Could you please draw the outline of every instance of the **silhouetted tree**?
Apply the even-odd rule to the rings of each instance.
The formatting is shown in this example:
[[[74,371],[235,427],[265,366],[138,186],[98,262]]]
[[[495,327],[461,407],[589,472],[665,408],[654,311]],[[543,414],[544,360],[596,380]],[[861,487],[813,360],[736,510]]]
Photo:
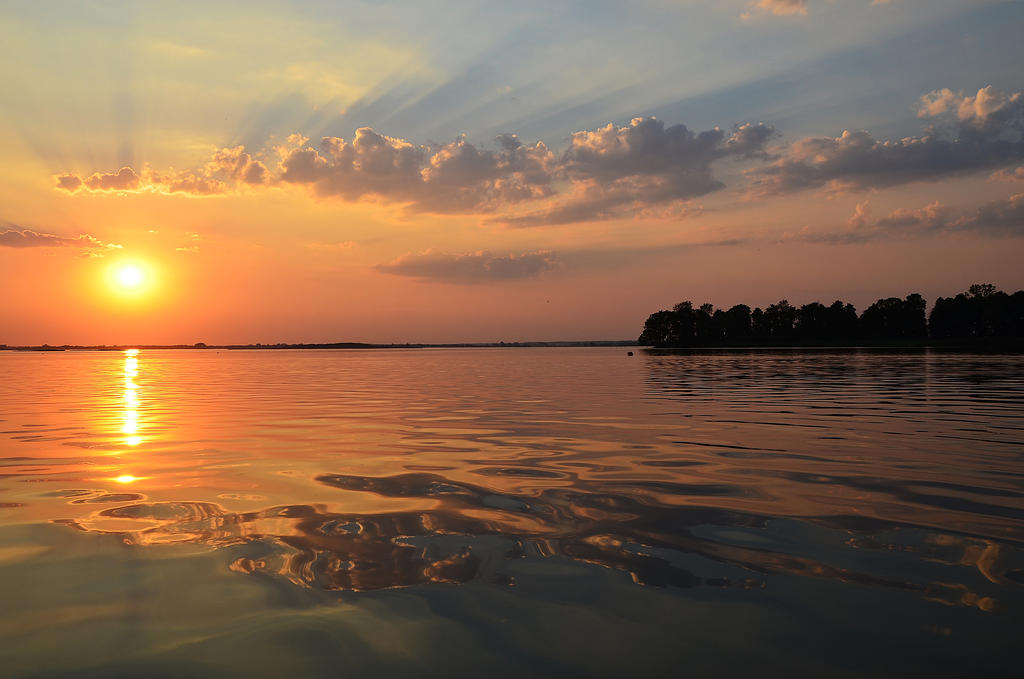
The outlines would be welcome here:
[[[661,347],[676,346],[673,343],[673,320],[674,312],[662,310],[651,314],[646,321],[644,329],[638,340],[638,344],[650,346]]]
[[[837,300],[828,308],[828,315],[832,338],[837,339],[853,339],[859,337],[859,319],[855,307],[851,304]]]
[[[752,331],[752,337],[755,343],[760,344],[765,344],[769,342],[771,338],[771,334],[767,318],[764,311],[760,307],[756,307],[751,315]]]
[[[912,293],[905,298],[904,304],[903,327],[905,337],[918,339],[927,337],[927,325],[926,314],[927,302],[919,293]]]
[[[788,342],[794,338],[794,327],[797,313],[797,309],[789,304],[788,300],[783,299],[777,303],[769,306],[765,311],[765,322],[768,328],[770,341],[774,343]]]
[[[638,343],[660,347],[774,345],[793,343],[851,342],[861,338],[871,340],[915,340],[930,336],[937,339],[962,339],[1004,337],[1024,337],[1024,290],[1009,295],[996,289],[993,284],[975,284],[966,292],[951,298],[939,298],[926,320],[926,302],[920,294],[913,293],[902,299],[894,297],[880,299],[866,309],[859,318],[853,305],[838,300],[828,307],[816,301],[797,308],[784,299],[764,309],[738,304],[726,311],[706,303],[695,309],[691,301],[680,302],[671,309],[654,312],[646,322]]]
[[[817,302],[802,305],[796,313],[794,332],[796,338],[803,340],[823,340],[829,338],[829,331],[827,314],[828,310],[825,306]]]
[[[975,299],[985,299],[994,295],[997,291],[995,285],[988,283],[982,284],[974,284],[969,287],[968,294]]]
[[[1010,295],[996,289],[993,284],[973,284],[968,291],[951,298],[938,298],[929,317],[929,334],[934,339],[977,339],[1001,337],[1024,337],[1024,290]]]
[[[714,309],[713,305],[709,303],[704,303],[694,312],[694,340],[696,345],[705,346],[721,344],[723,339],[719,330],[715,325],[714,320]]]
[[[926,302],[919,294],[913,293],[904,300],[895,297],[880,299],[866,309],[860,318],[860,326],[863,336],[874,339],[914,339],[926,337],[927,331],[925,316]]]
[[[673,309],[675,315],[673,335],[675,339],[673,346],[693,346],[696,333],[696,315],[691,301],[686,301],[676,305]]]
[[[725,312],[716,312],[716,316],[721,314],[720,322],[725,340],[729,344],[740,346],[749,344],[753,338],[750,306],[739,304],[734,306]]]

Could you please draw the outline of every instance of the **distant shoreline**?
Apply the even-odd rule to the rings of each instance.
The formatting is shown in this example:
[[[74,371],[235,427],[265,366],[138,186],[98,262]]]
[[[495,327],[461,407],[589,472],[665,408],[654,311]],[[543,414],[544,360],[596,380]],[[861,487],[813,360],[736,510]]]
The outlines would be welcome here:
[[[433,348],[497,348],[574,347],[602,347],[639,346],[635,340],[585,340],[583,341],[533,341],[477,343],[398,343],[384,344],[347,342],[327,343],[233,344],[224,345],[190,344],[147,345],[139,344],[109,345],[38,345],[26,346],[0,345],[0,350],[49,352],[54,351],[124,351],[130,349],[151,350],[263,350],[314,349],[410,349]]]
[[[0,345],[0,351],[23,352],[98,351],[121,352],[132,349],[145,350],[195,350],[199,351],[218,350],[335,350],[463,348],[520,348],[633,347],[651,354],[672,353],[784,350],[853,350],[862,349],[899,350],[908,349],[977,350],[1024,354],[1024,343],[1018,338],[978,338],[966,339],[845,340],[794,343],[789,342],[743,345],[725,345],[658,347],[627,340],[542,341],[461,343],[395,343],[387,344],[346,342],[330,343],[194,345],[178,344],[156,345],[133,344],[115,345],[34,345],[28,346]]]

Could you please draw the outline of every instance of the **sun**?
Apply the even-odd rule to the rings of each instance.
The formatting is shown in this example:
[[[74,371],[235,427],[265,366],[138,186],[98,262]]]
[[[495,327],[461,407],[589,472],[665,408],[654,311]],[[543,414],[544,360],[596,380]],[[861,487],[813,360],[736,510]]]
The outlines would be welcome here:
[[[119,285],[128,289],[133,289],[137,288],[143,284],[145,280],[145,275],[142,269],[135,265],[127,264],[129,265],[123,265],[116,271],[116,279]]]
[[[108,271],[108,282],[112,289],[121,295],[135,297],[142,294],[150,289],[154,283],[151,269],[145,262],[136,261],[123,261],[113,264]]]

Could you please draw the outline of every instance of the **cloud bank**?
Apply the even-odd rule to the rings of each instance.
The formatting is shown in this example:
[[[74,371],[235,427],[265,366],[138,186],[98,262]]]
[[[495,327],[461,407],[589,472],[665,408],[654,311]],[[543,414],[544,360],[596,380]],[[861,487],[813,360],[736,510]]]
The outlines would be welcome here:
[[[242,146],[221,149],[199,170],[159,172],[146,168],[138,172],[127,166],[115,172],[81,176],[70,174],[55,175],[56,187],[61,191],[113,193],[136,192],[181,193],[197,196],[218,195],[244,187],[295,185],[309,189],[315,196],[353,201],[368,200],[400,204],[413,211],[443,214],[493,214],[495,220],[515,226],[555,224],[614,217],[625,212],[682,202],[722,189],[725,185],[713,175],[713,164],[727,158],[766,159],[766,144],[779,134],[765,123],[737,125],[729,133],[717,128],[697,133],[682,125],[667,126],[654,117],[637,117],[621,128],[613,125],[572,133],[568,148],[558,155],[541,142],[526,145],[514,134],[499,135],[495,148],[484,148],[460,138],[445,144],[418,145],[400,138],[386,136],[366,127],[357,129],[352,139],[324,136],[316,147],[297,133],[271,150],[277,156],[276,173]],[[522,203],[535,209],[517,213],[514,208]]]
[[[893,140],[877,138],[868,131],[845,131],[835,137],[811,137],[775,146],[780,133],[769,123],[744,123],[727,130],[718,127],[698,132],[682,124],[669,126],[654,117],[635,117],[627,125],[611,125],[573,132],[561,153],[540,142],[524,143],[514,134],[501,134],[489,148],[460,137],[448,143],[419,144],[362,127],[349,139],[326,135],[315,145],[299,134],[257,153],[240,146],[219,149],[200,167],[184,171],[123,168],[81,176],[72,173],[55,176],[58,191],[99,193],[151,192],[205,196],[276,187],[299,186],[317,198],[387,203],[412,212],[483,215],[488,223],[514,227],[535,227],[627,217],[680,219],[701,213],[695,199],[725,189],[717,166],[732,159],[745,162],[746,195],[767,197],[824,189],[834,192],[862,192],[988,171],[994,180],[1019,180],[1022,170],[1005,169],[1024,162],[1024,95],[985,87],[970,95],[944,88],[927,93],[918,100],[917,114],[929,124],[924,134]]]

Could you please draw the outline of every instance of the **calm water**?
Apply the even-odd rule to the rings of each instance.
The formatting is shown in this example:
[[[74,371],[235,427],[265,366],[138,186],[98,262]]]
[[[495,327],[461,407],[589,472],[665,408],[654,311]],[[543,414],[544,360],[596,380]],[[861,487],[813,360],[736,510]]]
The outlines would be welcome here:
[[[526,349],[230,352],[192,351],[0,353],[0,675],[21,676],[682,676],[779,675],[1004,676],[1019,671],[1019,642],[1024,632],[1024,357],[1011,355],[773,351],[627,355],[624,349]]]

